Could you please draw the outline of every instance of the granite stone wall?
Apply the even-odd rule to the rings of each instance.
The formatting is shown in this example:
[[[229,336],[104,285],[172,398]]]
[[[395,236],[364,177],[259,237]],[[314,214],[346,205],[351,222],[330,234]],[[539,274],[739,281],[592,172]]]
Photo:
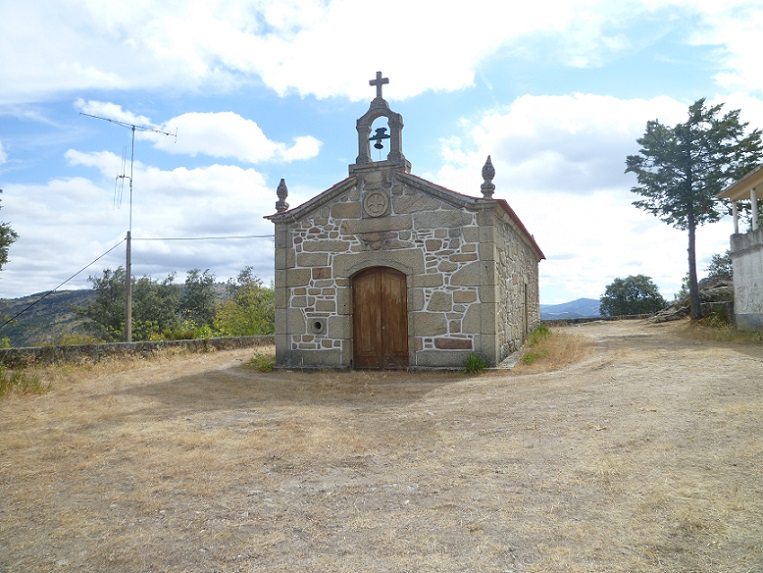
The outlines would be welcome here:
[[[303,217],[276,219],[276,333],[277,361],[280,367],[350,367],[352,359],[352,315],[351,282],[354,274],[369,267],[384,266],[396,269],[407,276],[409,367],[459,367],[470,353],[478,352],[493,365],[519,346],[530,323],[538,323],[537,286],[537,260],[530,247],[517,237],[504,212],[491,201],[480,203],[468,198],[454,205],[453,193],[438,198],[435,187],[423,191],[414,180],[377,167],[342,182],[304,210]]]

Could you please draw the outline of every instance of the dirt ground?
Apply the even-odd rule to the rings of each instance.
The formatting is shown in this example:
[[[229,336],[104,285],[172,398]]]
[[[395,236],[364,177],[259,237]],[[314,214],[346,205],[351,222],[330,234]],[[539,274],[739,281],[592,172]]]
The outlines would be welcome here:
[[[253,355],[251,350],[179,356],[74,370],[61,372],[50,393],[36,397],[15,397],[0,403],[0,571],[7,572],[499,572],[763,572],[763,345],[710,344],[681,337],[685,324],[652,325],[641,322],[615,322],[564,328],[594,340],[593,355],[559,372],[520,375],[503,371],[473,376],[458,374],[256,372],[240,365]]]

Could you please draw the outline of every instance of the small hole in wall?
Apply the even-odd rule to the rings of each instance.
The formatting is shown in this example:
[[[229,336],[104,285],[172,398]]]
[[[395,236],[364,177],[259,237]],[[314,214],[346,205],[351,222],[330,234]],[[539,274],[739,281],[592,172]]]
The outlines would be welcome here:
[[[311,329],[314,334],[320,334],[324,332],[326,328],[325,320],[319,320],[315,320],[311,321],[310,326]]]

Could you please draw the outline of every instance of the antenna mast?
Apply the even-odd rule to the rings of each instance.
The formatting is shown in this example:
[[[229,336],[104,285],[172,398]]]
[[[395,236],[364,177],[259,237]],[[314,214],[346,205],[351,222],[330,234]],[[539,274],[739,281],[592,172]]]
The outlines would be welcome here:
[[[125,342],[132,342],[132,291],[131,268],[131,238],[132,220],[133,176],[134,153],[135,147],[135,132],[140,131],[153,132],[174,137],[177,141],[177,129],[174,134],[169,132],[103,117],[80,112],[81,115],[109,122],[119,126],[131,129],[131,152],[130,173],[129,177],[124,174],[116,176],[119,178],[129,178],[129,214],[128,229],[126,235],[126,276],[125,280],[126,284],[126,309],[125,332]]]

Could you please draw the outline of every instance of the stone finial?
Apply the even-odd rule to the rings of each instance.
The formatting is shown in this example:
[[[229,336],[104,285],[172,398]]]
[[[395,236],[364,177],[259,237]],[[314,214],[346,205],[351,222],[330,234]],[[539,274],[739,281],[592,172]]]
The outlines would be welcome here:
[[[288,194],[288,190],[284,179],[282,178],[279,183],[277,190],[277,195],[279,199],[275,204],[276,210],[279,214],[280,213],[287,211],[290,205],[286,201]]]
[[[482,176],[484,181],[481,187],[482,194],[486,198],[492,198],[496,186],[492,182],[495,175],[495,170],[491,160],[491,156],[489,154],[482,170]]]

